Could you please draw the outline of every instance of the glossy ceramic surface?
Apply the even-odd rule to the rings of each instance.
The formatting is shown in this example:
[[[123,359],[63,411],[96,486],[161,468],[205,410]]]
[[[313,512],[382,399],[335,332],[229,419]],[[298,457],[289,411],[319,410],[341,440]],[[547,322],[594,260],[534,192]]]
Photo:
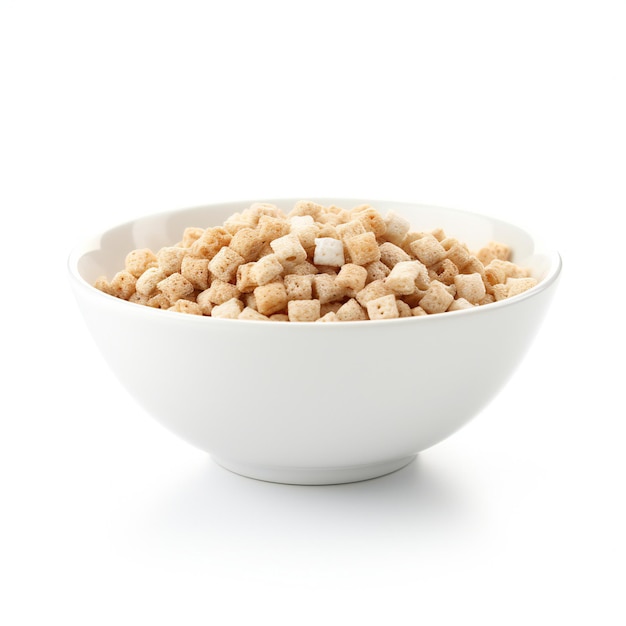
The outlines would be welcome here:
[[[494,239],[512,247],[516,263],[530,267],[540,284],[519,296],[483,307],[423,317],[378,321],[329,323],[287,323],[216,319],[153,309],[113,298],[90,286],[99,275],[111,276],[123,266],[124,257],[131,249],[149,247],[155,250],[178,241],[185,226],[217,226],[233,213],[248,207],[250,200],[162,213],[120,225],[80,245],[69,257],[71,283],[87,325],[109,366],[136,401],[167,429],[210,454],[221,465],[243,475],[270,481],[303,484],[326,484],[368,479],[388,473],[406,465],[417,453],[445,439],[471,420],[500,392],[525,355],[547,311],[557,285],[561,264],[559,253],[543,246],[536,237],[513,225],[475,214],[436,207],[361,199],[322,198],[317,201],[349,208],[367,202],[384,213],[390,208],[408,218],[415,230],[427,230],[440,227],[475,249]],[[297,199],[268,200],[288,211]]]

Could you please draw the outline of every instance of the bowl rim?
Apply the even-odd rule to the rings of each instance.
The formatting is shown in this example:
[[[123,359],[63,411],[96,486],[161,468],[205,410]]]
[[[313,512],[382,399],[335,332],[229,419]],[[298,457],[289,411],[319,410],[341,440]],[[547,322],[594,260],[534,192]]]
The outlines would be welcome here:
[[[545,246],[544,241],[527,228],[512,222],[480,212],[415,202],[353,197],[311,197],[310,201],[322,204],[326,203],[335,204],[344,203],[369,204],[375,207],[376,203],[393,204],[399,207],[427,208],[486,219],[493,223],[516,228],[530,236],[535,245],[549,260],[549,267],[544,277],[533,287],[515,296],[481,306],[429,315],[377,320],[367,320],[366,327],[377,327],[381,324],[428,323],[461,316],[481,315],[488,311],[494,312],[504,307],[513,306],[537,295],[546,290],[558,280],[563,264],[561,254],[555,249]],[[113,230],[126,227],[144,219],[157,218],[180,213],[202,210],[233,208],[260,202],[275,204],[294,203],[304,198],[277,197],[260,200],[232,200],[161,211],[140,215],[126,221],[112,225],[96,234],[83,238],[81,242],[74,246],[67,257],[67,266],[68,272],[75,286],[88,291],[91,296],[101,298],[114,306],[124,306],[138,314],[158,315],[178,319],[184,323],[195,323],[206,324],[209,318],[212,324],[239,324],[267,326],[266,320],[244,320],[182,314],[178,312],[144,306],[112,296],[101,291],[84,279],[78,270],[79,259],[97,248],[105,234]],[[356,325],[361,329],[363,320],[354,320],[335,323],[294,322],[271,324],[272,327],[318,327],[343,328]]]

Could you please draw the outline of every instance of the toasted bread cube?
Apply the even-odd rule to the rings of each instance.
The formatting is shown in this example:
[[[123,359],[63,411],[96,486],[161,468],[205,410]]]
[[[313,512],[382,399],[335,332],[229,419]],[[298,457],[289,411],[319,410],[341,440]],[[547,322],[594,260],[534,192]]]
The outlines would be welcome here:
[[[189,248],[189,253],[194,256],[199,257],[206,258],[210,260],[224,247],[228,246],[233,236],[223,227],[207,228],[202,234]]]
[[[367,305],[367,312],[370,320],[388,319],[399,318],[399,311],[396,303],[396,299],[394,295],[386,295],[368,301]]]
[[[259,312],[252,308],[246,306],[238,316],[238,319],[250,320],[261,321],[269,321],[268,317],[259,313]]]
[[[410,244],[410,248],[415,257],[428,267],[442,260],[446,255],[446,251],[438,240],[432,234],[427,234],[422,237],[414,241]]]
[[[476,304],[482,300],[486,294],[485,286],[482,278],[479,273],[473,273],[471,274],[459,274],[454,277],[454,285],[456,288],[456,294],[458,298],[463,298],[473,304]]]
[[[381,253],[374,233],[369,231],[362,234],[350,237],[344,241],[347,251],[349,254],[351,262],[358,265],[365,265],[374,261],[378,261],[381,257]]]
[[[241,256],[245,262],[249,262],[257,260],[259,253],[265,242],[257,229],[247,228],[243,228],[234,234],[228,246]]]
[[[323,273],[314,276],[313,281],[314,294],[321,304],[339,301],[344,297],[345,293],[344,289],[336,283],[336,276]]]
[[[524,292],[533,287],[537,284],[537,280],[531,277],[509,277],[506,282],[508,289],[508,297],[512,297],[519,294]]]
[[[308,215],[312,216],[315,221],[317,221],[325,211],[325,207],[317,203],[310,201],[301,200],[301,201],[296,202],[292,210],[288,214],[288,218],[292,218],[294,216],[301,216]]]
[[[165,275],[168,276],[181,270],[182,260],[189,251],[186,248],[177,246],[172,246],[170,247],[163,247],[156,254],[158,266]]]
[[[148,298],[147,306],[154,308],[164,309],[168,309],[171,305],[169,299],[162,293],[158,292],[152,296]]]
[[[454,299],[454,297],[443,283],[436,280],[431,282],[425,294],[419,301],[419,306],[429,314],[442,313],[446,311]]]
[[[165,273],[158,267],[150,267],[138,277],[135,286],[136,292],[144,296],[151,296],[157,289],[157,285],[166,278]]]
[[[474,308],[476,304],[473,304],[464,298],[462,297],[454,300],[453,301],[448,308],[447,311],[453,311]]]
[[[389,287],[392,292],[397,295],[411,295],[417,290],[416,281],[422,272],[425,271],[425,267],[420,261],[402,261],[394,265],[389,274],[384,280],[385,284]]]
[[[212,282],[210,286],[206,291],[206,299],[215,305],[220,305],[233,298],[237,298],[241,295],[240,292],[235,285],[224,281],[220,279],[215,278]]]
[[[446,250],[446,258],[453,263],[460,271],[464,268],[470,260],[471,254],[466,245],[462,244],[455,238],[446,238],[441,243],[442,247]]]
[[[105,276],[99,276],[94,283],[94,287],[101,291],[110,295],[114,295],[112,292],[111,286],[109,282]]]
[[[352,217],[358,219],[363,225],[367,232],[372,232],[376,238],[380,237],[385,234],[387,226],[384,218],[377,210],[372,207],[368,207],[353,213]]]
[[[356,299],[351,298],[338,309],[336,313],[338,320],[343,321],[356,321],[367,320],[368,316],[366,312]]]
[[[405,252],[402,248],[390,242],[385,242],[380,245],[380,261],[391,269],[399,262],[410,261],[411,259],[410,255]]]
[[[496,302],[497,301],[503,300],[508,297],[509,293],[509,289],[508,285],[504,284],[497,284],[492,287],[492,294]]]
[[[333,311],[328,311],[328,312],[317,320],[316,319],[316,323],[320,322],[324,323],[329,322],[335,322],[340,321],[337,316],[337,314]]]
[[[287,314],[283,313],[277,313],[269,316],[268,315],[268,319],[269,321],[280,322],[288,322],[289,318]]]
[[[365,227],[361,221],[357,219],[353,219],[345,223],[339,224],[335,227],[338,235],[344,242],[348,239],[354,236],[363,234],[367,231]]]
[[[390,272],[390,268],[381,261],[379,259],[378,261],[374,261],[363,266],[367,271],[366,285],[367,284],[376,280],[384,279]]]
[[[205,231],[201,228],[197,227],[188,227],[184,229],[182,241],[182,247],[188,248],[192,246],[196,241],[202,237]]]
[[[304,261],[304,262],[289,268],[289,275],[313,275],[319,273],[319,271],[317,267],[308,261]]]
[[[290,224],[286,219],[268,215],[264,215],[260,217],[257,227],[260,237],[264,243],[268,244],[272,241],[281,237],[289,233],[290,229]]]
[[[252,270],[256,264],[256,262],[250,262],[241,265],[238,267],[236,277],[236,287],[242,294],[247,293],[251,293],[258,285],[252,275]]]
[[[316,299],[312,299],[308,300],[292,300],[288,302],[288,316],[290,322],[310,322],[315,321],[320,318],[320,302]]]
[[[384,235],[386,240],[400,247],[410,228],[410,224],[408,220],[402,216],[391,210],[389,210],[385,217],[386,229]]]
[[[280,312],[286,309],[288,300],[285,285],[281,282],[273,282],[255,288],[254,292],[257,308],[260,313],[267,316]]]
[[[227,319],[237,319],[243,310],[243,303],[237,298],[231,298],[231,299],[219,305],[213,306],[211,313],[211,317]]]
[[[222,247],[219,251],[210,261],[208,267],[211,273],[217,278],[226,282],[235,282],[238,267],[245,262],[243,257],[229,247]]]
[[[364,288],[369,273],[365,267],[352,263],[347,263],[342,266],[335,280],[336,284],[345,290],[349,290],[354,294]]]
[[[502,243],[491,241],[484,247],[479,250],[476,255],[479,260],[485,265],[488,265],[492,260],[496,259],[504,261],[510,261],[511,252],[510,248],[506,245]]]
[[[485,269],[483,263],[476,257],[471,254],[469,260],[462,269],[462,273],[465,274],[478,273],[484,279],[485,273]]]
[[[290,274],[284,277],[284,284],[287,295],[289,301],[296,300],[312,300],[312,293],[313,275],[304,275]]]
[[[368,284],[356,294],[356,299],[362,307],[366,307],[369,301],[386,295],[394,295],[389,286],[385,284],[385,281],[381,279],[372,282]]]
[[[203,290],[208,288],[210,282],[209,269],[209,260],[204,258],[198,258],[188,255],[182,259],[180,272],[194,287],[194,289]]]
[[[438,280],[447,285],[453,284],[455,276],[459,274],[459,268],[448,258],[444,258],[443,260],[432,266],[428,271],[428,276],[434,280]]]
[[[203,315],[201,307],[197,303],[183,298],[176,301],[168,310],[181,313],[195,315]]]
[[[115,274],[110,283],[109,287],[112,295],[121,299],[128,300],[135,292],[137,278],[127,270],[121,270]]]
[[[400,299],[396,298],[396,303],[399,315],[400,318],[407,317],[412,317],[412,312],[411,308],[407,303]]]
[[[210,315],[214,304],[211,300],[211,295],[208,289],[199,293],[196,297],[196,302],[200,308],[202,314],[208,316]]]
[[[171,306],[178,300],[193,293],[194,288],[191,282],[189,281],[179,273],[174,273],[162,280],[157,284],[157,288],[167,297]]]
[[[157,266],[157,258],[153,251],[147,248],[142,249],[136,249],[127,254],[125,258],[125,269],[137,278],[143,274],[147,269]]]
[[[264,285],[273,281],[281,275],[284,270],[284,268],[275,254],[270,254],[263,257],[254,263],[250,271],[250,277],[258,285]]]
[[[301,263],[307,260],[307,253],[300,241],[296,233],[290,233],[270,242],[270,245],[280,263],[286,268],[292,267]]]

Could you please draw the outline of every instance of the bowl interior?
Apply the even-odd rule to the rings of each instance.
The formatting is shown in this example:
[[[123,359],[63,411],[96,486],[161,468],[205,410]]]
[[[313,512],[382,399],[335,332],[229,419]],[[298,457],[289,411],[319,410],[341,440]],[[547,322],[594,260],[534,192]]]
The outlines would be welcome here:
[[[185,228],[194,226],[204,228],[220,225],[231,215],[248,207],[252,201],[240,201],[192,208],[156,214],[125,223],[107,231],[99,237],[93,238],[75,251],[70,260],[70,269],[90,285],[100,276],[111,277],[124,266],[124,258],[132,249],[149,248],[155,251],[164,246],[171,246],[180,241]],[[542,245],[538,239],[519,227],[497,219],[473,213],[445,208],[389,201],[378,201],[358,199],[319,198],[314,200],[322,204],[339,206],[346,209],[350,209],[361,204],[369,204],[384,214],[391,209],[409,219],[413,230],[427,231],[442,227],[448,236],[455,237],[469,246],[471,250],[476,250],[493,240],[507,244],[513,251],[512,261],[519,265],[530,268],[533,276],[540,281],[556,270],[558,255]],[[267,200],[288,213],[298,199]]]

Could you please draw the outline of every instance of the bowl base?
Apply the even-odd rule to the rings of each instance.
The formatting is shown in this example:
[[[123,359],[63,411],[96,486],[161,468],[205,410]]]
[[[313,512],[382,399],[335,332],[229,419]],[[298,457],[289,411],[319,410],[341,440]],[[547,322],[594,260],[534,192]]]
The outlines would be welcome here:
[[[405,457],[377,463],[342,467],[322,468],[292,467],[277,467],[245,464],[212,456],[213,460],[219,465],[232,472],[253,479],[276,483],[300,485],[324,485],[339,484],[363,481],[383,476],[401,469],[415,459],[416,455],[411,455]]]

